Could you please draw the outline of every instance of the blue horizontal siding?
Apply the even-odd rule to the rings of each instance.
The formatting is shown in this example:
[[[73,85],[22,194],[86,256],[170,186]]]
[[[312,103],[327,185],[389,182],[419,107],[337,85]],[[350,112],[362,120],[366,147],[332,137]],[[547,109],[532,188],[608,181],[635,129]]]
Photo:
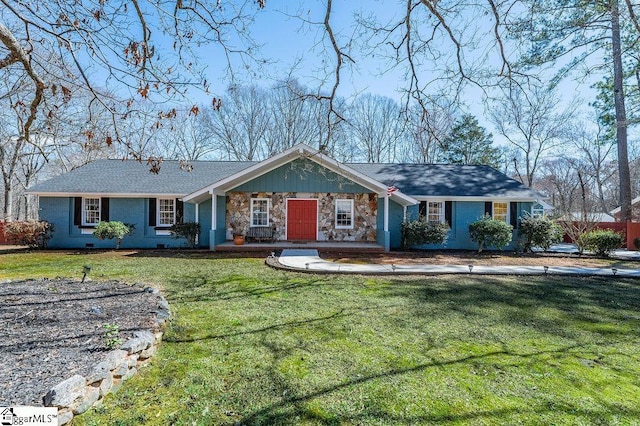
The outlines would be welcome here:
[[[116,240],[101,240],[90,234],[86,235],[81,233],[81,229],[73,224],[73,207],[74,199],[67,197],[39,197],[39,216],[41,220],[46,220],[54,225],[53,237],[47,245],[51,248],[85,248],[87,244],[93,244],[93,248],[109,249],[115,248]],[[122,239],[121,248],[157,248],[159,244],[168,247],[185,247],[187,242],[183,239],[176,239],[169,236],[156,236],[154,227],[148,226],[148,198],[110,198],[109,207],[109,220],[114,221],[120,221],[135,225],[134,233]],[[184,204],[184,221],[195,221],[195,205]]]
[[[468,230],[469,225],[484,216],[484,202],[477,202],[455,201],[452,204],[452,220],[451,229],[444,244],[440,245],[431,244],[414,247],[422,249],[452,249],[473,250],[477,250],[477,244],[471,240]],[[521,218],[531,211],[532,203],[527,202],[518,203],[518,217]],[[513,233],[512,242],[503,250],[514,250],[517,246],[519,232],[516,228]],[[418,206],[410,206],[408,209],[408,217],[414,219],[418,219]]]
[[[353,193],[372,192],[360,185],[308,159],[297,159],[232,189],[233,191],[244,192],[310,192]]]

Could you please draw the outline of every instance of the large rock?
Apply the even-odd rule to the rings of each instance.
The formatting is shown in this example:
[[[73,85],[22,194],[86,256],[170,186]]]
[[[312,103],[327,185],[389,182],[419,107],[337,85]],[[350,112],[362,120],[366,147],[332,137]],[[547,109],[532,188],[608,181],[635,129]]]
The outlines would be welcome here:
[[[86,380],[83,376],[75,375],[70,378],[60,383],[48,391],[43,400],[45,406],[66,407],[72,407],[77,400],[84,397]]]
[[[147,345],[145,349],[155,344],[155,338],[153,333],[147,330],[138,330],[133,333],[134,337],[137,338],[141,339],[147,343]]]
[[[92,370],[89,374],[86,379],[88,384],[96,383],[110,376],[110,366],[108,362],[104,361],[95,365]]]
[[[127,355],[127,351],[123,350],[113,350],[106,355],[105,362],[109,365],[109,369],[112,370],[121,365],[125,359]]]
[[[72,411],[76,415],[81,414],[88,410],[99,398],[100,394],[100,390],[97,388],[88,386],[85,390],[85,395],[83,399],[77,407]]]
[[[70,422],[73,418],[73,413],[70,411],[59,411],[57,419],[58,419],[58,426],[61,426],[66,424]]]
[[[148,347],[148,342],[140,338],[135,338],[135,337],[128,340],[122,345],[121,349],[129,354],[137,353],[140,352]]]
[[[100,384],[99,388],[100,392],[100,397],[103,397],[110,392],[113,384],[113,377],[109,374]]]

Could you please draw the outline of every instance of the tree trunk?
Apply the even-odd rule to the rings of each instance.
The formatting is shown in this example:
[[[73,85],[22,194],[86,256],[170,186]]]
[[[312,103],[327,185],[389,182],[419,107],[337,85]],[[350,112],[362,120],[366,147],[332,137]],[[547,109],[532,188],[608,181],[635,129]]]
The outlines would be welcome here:
[[[627,123],[623,82],[623,73],[620,28],[619,5],[618,0],[611,0],[610,5],[612,36],[612,54],[614,70],[614,98],[616,118],[616,132],[618,163],[618,168],[620,183],[620,191],[621,219],[622,223],[631,220],[632,213],[631,208],[631,191],[630,172],[628,159],[627,136]]]
[[[4,195],[3,220],[8,222],[12,220],[13,213],[12,208],[12,191],[10,187],[5,184]]]

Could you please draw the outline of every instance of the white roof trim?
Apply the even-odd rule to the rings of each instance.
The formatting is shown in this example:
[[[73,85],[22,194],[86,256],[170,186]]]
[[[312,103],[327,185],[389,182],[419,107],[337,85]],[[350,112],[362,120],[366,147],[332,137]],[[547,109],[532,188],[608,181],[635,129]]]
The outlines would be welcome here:
[[[306,157],[318,164],[325,167],[334,172],[345,177],[366,188],[381,195],[386,195],[387,186],[359,172],[304,144],[299,144],[291,148],[269,158],[208,186],[185,196],[183,201],[193,201],[201,199],[207,194],[221,194],[280,167],[298,158]],[[417,203],[416,199],[396,190],[390,198],[402,205],[412,205]]]
[[[471,201],[469,202],[478,201],[499,201],[522,202],[535,202],[539,200],[534,197],[507,197],[485,196],[431,196],[421,195],[419,196],[413,196],[416,200],[421,201]]]
[[[619,206],[609,212],[610,215],[613,215],[619,213],[621,210],[621,206]],[[636,203],[640,202],[640,197],[635,197],[631,202],[632,207]]]
[[[59,192],[44,192],[36,191],[38,192],[27,191],[27,193],[36,195],[40,197],[90,197],[121,198],[182,198],[185,194],[165,193],[160,194],[156,193],[99,193]]]

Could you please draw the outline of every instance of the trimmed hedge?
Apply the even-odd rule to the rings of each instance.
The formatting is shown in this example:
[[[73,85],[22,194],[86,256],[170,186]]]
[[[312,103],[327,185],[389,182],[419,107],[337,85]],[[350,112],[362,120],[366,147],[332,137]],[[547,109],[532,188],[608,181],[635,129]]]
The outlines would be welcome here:
[[[622,235],[609,229],[606,230],[596,229],[580,236],[580,242],[583,247],[597,255],[602,256],[608,256],[611,251],[622,247],[624,239]]]
[[[13,221],[4,223],[4,231],[6,242],[17,245],[25,245],[31,248],[45,249],[47,245],[47,242],[52,238],[54,230],[54,225],[46,221],[27,220],[29,221]]]
[[[425,218],[417,220],[404,221],[401,226],[402,240],[403,248],[407,248],[427,244],[443,244],[446,240],[450,229],[447,223],[427,222]]]
[[[509,224],[503,221],[494,219],[489,215],[485,215],[480,219],[474,222],[469,225],[470,239],[478,244],[478,252],[480,252],[487,247],[491,247],[501,249],[509,244],[512,240],[512,236],[513,227]]]

